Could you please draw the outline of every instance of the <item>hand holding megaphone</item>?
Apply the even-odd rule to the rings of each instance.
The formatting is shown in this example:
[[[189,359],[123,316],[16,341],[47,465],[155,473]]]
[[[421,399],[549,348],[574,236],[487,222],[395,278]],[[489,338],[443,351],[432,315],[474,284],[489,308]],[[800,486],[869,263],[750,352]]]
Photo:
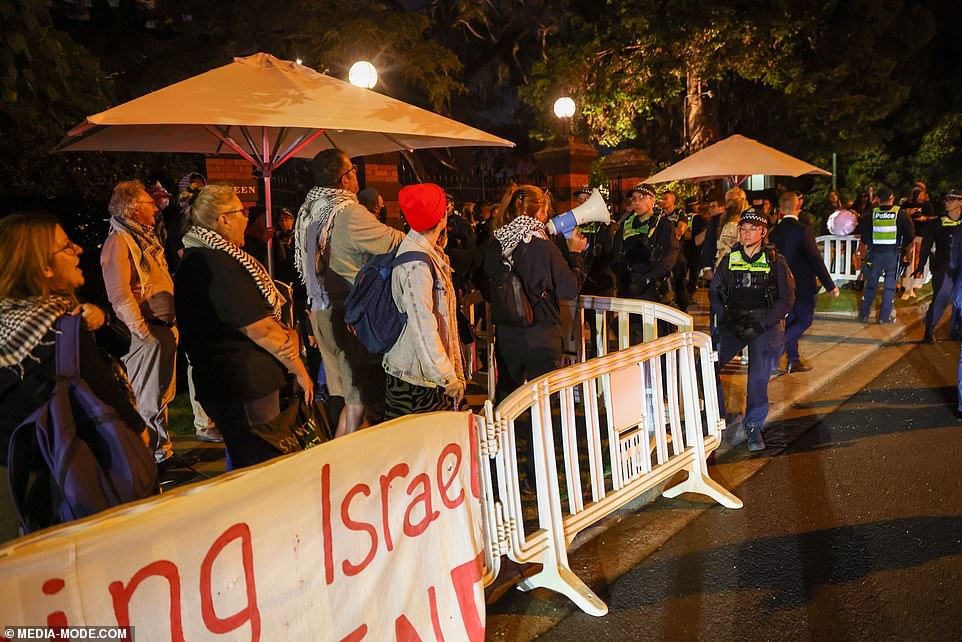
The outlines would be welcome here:
[[[587,239],[576,226],[572,231],[566,240],[566,242],[569,252],[574,253],[582,253],[587,249],[588,245]]]
[[[593,189],[590,198],[579,206],[552,218],[547,224],[548,232],[553,235],[562,234],[568,239],[578,226],[593,222],[610,223],[610,215],[603,198],[597,189]]]

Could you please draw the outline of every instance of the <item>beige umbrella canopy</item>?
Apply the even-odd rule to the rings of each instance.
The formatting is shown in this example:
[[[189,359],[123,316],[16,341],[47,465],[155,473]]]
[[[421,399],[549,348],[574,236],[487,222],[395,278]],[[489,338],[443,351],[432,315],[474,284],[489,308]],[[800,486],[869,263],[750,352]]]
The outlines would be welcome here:
[[[92,116],[72,129],[56,149],[63,151],[135,151],[148,152],[237,153],[258,164],[264,162],[264,143],[268,141],[271,155],[266,159],[274,168],[290,157],[311,157],[324,148],[338,147],[351,156],[436,147],[477,146],[514,146],[512,142],[389,97],[319,73],[307,67],[261,52],[174,84]]]
[[[643,182],[650,184],[678,180],[701,181],[730,178],[737,184],[747,176],[756,174],[797,177],[806,174],[831,175],[831,173],[752,139],[739,135],[734,135],[705,148],[653,175]]]
[[[237,154],[251,162],[264,176],[268,226],[271,222],[270,178],[273,170],[292,157],[310,158],[323,149],[337,147],[351,156],[438,147],[483,146],[514,147],[512,142],[389,97],[319,73],[307,67],[260,52],[174,84],[92,116],[70,130],[56,151],[120,151]]]

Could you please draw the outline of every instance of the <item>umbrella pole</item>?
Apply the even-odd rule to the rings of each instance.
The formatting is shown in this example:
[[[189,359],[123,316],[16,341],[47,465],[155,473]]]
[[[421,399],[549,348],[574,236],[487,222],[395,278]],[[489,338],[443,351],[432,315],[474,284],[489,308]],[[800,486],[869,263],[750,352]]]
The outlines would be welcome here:
[[[272,229],[272,209],[271,186],[272,163],[270,157],[270,143],[267,129],[265,126],[262,130],[262,173],[264,180],[264,184],[266,225],[268,229]],[[273,233],[267,238],[267,266],[269,275],[273,278],[274,274],[273,247]]]

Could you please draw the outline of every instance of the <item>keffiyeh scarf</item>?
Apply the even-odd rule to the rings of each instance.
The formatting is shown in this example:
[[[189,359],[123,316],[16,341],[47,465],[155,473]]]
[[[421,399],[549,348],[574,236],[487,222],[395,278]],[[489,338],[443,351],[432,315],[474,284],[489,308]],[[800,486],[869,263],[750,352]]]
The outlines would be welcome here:
[[[355,194],[345,190],[323,187],[313,187],[308,193],[298,212],[295,225],[295,243],[297,250],[295,254],[295,265],[303,283],[308,284],[307,278],[315,279],[320,286],[322,300],[314,302],[322,308],[330,308],[330,300],[324,300],[327,296],[321,276],[326,267],[323,257],[329,243],[332,226],[337,215],[347,206],[358,202]]]
[[[0,367],[19,366],[23,375],[22,363],[32,352],[54,325],[58,319],[76,306],[76,301],[70,297],[58,295],[22,299],[6,298],[0,299]]]
[[[499,228],[492,233],[501,246],[502,253],[509,264],[514,264],[511,255],[519,243],[529,243],[533,237],[547,240],[548,236],[545,224],[535,218],[527,216],[518,216],[509,223]]]
[[[267,271],[261,263],[240,248],[225,239],[215,231],[192,225],[183,238],[184,246],[189,248],[194,247],[203,247],[224,252],[240,263],[251,276],[268,307],[272,309],[272,316],[276,321],[281,322],[282,306],[287,302],[277,288]]]
[[[126,232],[133,240],[141,254],[138,270],[146,274],[150,273],[154,265],[162,266],[166,270],[167,266],[164,254],[164,248],[153,226],[143,225],[129,218],[121,216],[113,216],[110,220],[110,227],[113,232]]]

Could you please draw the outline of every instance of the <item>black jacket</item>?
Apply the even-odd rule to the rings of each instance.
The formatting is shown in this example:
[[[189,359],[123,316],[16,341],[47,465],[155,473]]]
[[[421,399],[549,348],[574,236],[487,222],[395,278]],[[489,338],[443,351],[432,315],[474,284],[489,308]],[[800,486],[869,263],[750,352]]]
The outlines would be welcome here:
[[[794,218],[786,217],[771,232],[770,240],[785,259],[795,279],[797,297],[811,297],[817,294],[819,280],[828,292],[836,287],[817,247],[813,230],[810,226],[804,225]]]

